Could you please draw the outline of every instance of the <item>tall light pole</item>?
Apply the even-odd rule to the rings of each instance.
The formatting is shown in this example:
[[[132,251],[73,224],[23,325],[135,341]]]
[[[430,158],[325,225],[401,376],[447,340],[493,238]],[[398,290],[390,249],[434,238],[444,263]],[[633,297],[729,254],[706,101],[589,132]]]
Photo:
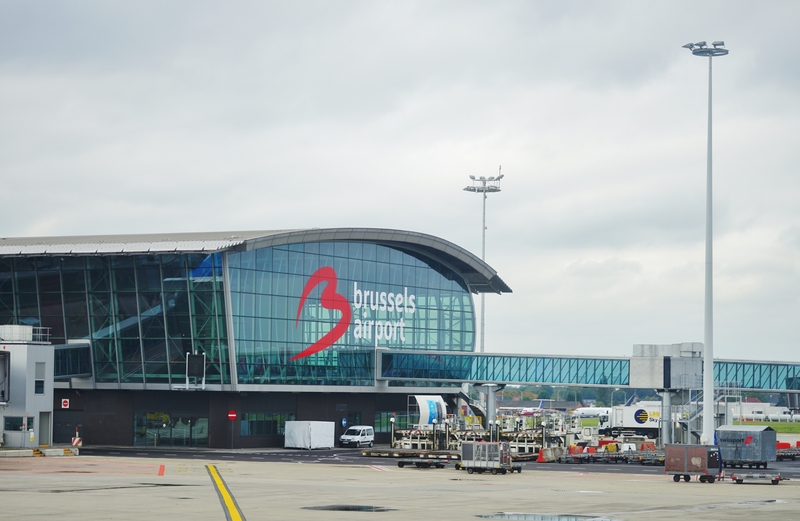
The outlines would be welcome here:
[[[705,310],[704,333],[703,406],[703,428],[700,442],[713,445],[715,424],[714,417],[714,379],[713,356],[713,268],[712,185],[712,57],[727,55],[729,51],[724,48],[724,42],[720,41],[712,42],[711,47],[707,46],[705,41],[695,43],[689,43],[683,46],[691,51],[695,56],[708,57],[709,68],[708,91],[708,122],[707,155],[706,233],[705,266]]]
[[[482,241],[481,260],[485,261],[485,242],[486,220],[486,205],[487,193],[500,192],[500,180],[505,176],[501,173],[501,166],[499,167],[499,176],[487,178],[481,175],[478,179],[471,175],[469,176],[472,181],[472,185],[465,187],[464,190],[470,192],[483,193]],[[485,320],[485,293],[481,291],[480,353],[484,353],[484,342],[485,336],[484,332]]]

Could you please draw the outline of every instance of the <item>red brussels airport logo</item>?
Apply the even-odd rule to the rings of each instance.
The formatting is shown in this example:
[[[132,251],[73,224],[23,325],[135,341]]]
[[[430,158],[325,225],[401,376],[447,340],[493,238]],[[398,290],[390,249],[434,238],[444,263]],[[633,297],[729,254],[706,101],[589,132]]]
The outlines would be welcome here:
[[[338,279],[335,270],[328,265],[320,268],[311,275],[304,288],[298,308],[296,320],[296,328],[299,324],[299,319],[304,304],[311,291],[321,283],[327,283],[322,292],[320,300],[323,308],[330,310],[336,310],[342,312],[342,317],[333,329],[323,336],[313,344],[290,359],[292,361],[310,356],[331,346],[345,334],[351,322],[352,314],[350,304],[344,296],[336,292]]]

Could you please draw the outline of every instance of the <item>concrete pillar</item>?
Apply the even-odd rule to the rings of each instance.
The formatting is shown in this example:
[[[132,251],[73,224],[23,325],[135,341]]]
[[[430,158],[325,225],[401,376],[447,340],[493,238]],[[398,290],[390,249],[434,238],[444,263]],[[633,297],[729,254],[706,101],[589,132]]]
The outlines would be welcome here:
[[[673,430],[672,405],[672,391],[667,390],[658,393],[662,398],[661,429],[661,439],[663,444],[673,444]]]
[[[476,385],[474,388],[486,394],[486,423],[485,427],[488,429],[496,420],[496,392],[504,387],[497,384],[484,384],[482,385]]]

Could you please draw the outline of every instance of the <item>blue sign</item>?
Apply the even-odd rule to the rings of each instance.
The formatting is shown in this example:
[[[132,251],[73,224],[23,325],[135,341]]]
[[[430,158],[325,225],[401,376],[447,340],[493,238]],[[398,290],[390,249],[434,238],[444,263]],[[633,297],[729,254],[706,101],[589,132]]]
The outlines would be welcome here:
[[[341,423],[342,427],[346,428],[347,426],[347,420],[346,418],[342,418]]]

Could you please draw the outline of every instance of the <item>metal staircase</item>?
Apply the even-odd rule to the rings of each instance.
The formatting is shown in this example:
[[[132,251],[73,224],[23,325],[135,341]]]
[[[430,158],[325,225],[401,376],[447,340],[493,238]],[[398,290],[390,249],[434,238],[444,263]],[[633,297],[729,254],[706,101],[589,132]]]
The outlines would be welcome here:
[[[678,424],[682,443],[699,443],[702,433],[703,407],[704,395],[701,384],[699,387],[695,381],[694,385],[688,386],[684,391],[684,403],[672,408],[673,417]],[[715,418],[715,427],[732,423],[729,411],[732,404],[742,403],[742,389],[739,382],[715,382],[714,390]]]

